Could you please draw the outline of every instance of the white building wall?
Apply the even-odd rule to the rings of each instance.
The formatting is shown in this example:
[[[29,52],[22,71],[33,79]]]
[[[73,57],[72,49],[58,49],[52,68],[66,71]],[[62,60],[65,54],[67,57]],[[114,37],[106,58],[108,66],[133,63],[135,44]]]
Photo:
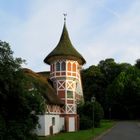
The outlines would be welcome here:
[[[53,134],[58,133],[61,131],[62,126],[61,122],[62,124],[62,120],[61,120],[59,115],[39,115],[39,123],[41,128],[36,128],[36,131],[37,135],[41,136],[45,136],[50,135],[50,128],[52,125],[53,129]],[[52,118],[55,118],[54,125],[52,123]]]
[[[64,130],[65,125],[64,118],[65,117],[60,117],[60,129],[61,131]]]

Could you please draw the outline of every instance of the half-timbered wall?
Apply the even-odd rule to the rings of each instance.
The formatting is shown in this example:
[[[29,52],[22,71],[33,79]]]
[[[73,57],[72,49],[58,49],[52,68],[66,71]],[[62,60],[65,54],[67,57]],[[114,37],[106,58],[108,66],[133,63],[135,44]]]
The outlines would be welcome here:
[[[50,104],[46,105],[46,114],[60,114],[61,112],[61,107],[57,105],[48,105]]]
[[[63,77],[73,77],[78,79],[80,78],[80,74],[79,70],[80,66],[77,61],[67,60],[57,60],[59,61],[55,61],[51,64],[50,69],[51,74],[50,72],[51,79],[55,78],[53,77],[58,77],[62,76]]]
[[[78,104],[83,97],[83,93],[82,91],[81,80],[80,73],[81,67],[77,61],[69,60],[58,60],[51,63],[50,72],[51,70],[50,76],[51,76],[50,78],[53,82],[55,89],[56,87],[57,95],[60,97],[61,101],[66,105],[62,108],[61,109],[61,113],[64,114],[76,114],[77,112],[76,110],[77,102]]]

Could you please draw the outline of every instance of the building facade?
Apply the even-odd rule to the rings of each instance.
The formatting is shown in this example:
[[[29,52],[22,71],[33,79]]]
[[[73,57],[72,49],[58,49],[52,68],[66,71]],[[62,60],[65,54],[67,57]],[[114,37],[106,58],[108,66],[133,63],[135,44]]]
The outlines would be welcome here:
[[[81,77],[80,73],[82,66],[86,62],[84,58],[82,56],[73,46],[70,40],[68,32],[66,26],[66,21],[64,21],[64,24],[62,34],[59,41],[57,45],[51,53],[47,55],[47,56],[44,60],[45,63],[50,65],[50,80],[52,81],[56,94],[61,101],[63,105],[59,106],[60,105],[49,105],[48,103],[46,113],[47,114],[39,116],[40,126],[41,124],[42,128],[37,130],[37,131],[39,135],[44,135],[42,134],[48,135],[52,133],[57,133],[61,131],[61,130],[65,131],[70,132],[78,130],[79,126],[79,117],[77,113],[77,104],[81,102],[83,102],[83,93],[82,88]]]

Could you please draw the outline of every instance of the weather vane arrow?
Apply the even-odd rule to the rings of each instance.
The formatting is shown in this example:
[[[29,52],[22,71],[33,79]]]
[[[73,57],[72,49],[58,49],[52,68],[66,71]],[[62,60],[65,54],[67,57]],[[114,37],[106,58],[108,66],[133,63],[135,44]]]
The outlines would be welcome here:
[[[63,13],[64,17],[64,22],[66,22],[66,19],[67,13]]]

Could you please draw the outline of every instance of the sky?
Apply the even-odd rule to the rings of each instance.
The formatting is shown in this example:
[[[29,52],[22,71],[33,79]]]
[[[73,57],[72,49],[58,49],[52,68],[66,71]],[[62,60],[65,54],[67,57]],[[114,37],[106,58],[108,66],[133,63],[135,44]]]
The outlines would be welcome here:
[[[67,13],[66,25],[68,30],[71,41],[74,47],[80,52],[87,62],[84,66],[85,69],[92,65],[97,65],[99,61],[104,60],[107,58],[114,58],[117,63],[122,63],[126,62],[131,64],[135,64],[136,60],[140,58],[140,0],[0,0],[0,40],[5,41],[9,43],[14,53],[14,57],[20,57],[26,60],[26,65],[24,64],[23,66],[31,69],[36,72],[49,70],[49,66],[43,62],[44,58],[54,49],[59,41],[62,31],[64,22],[64,18],[63,13]]]

